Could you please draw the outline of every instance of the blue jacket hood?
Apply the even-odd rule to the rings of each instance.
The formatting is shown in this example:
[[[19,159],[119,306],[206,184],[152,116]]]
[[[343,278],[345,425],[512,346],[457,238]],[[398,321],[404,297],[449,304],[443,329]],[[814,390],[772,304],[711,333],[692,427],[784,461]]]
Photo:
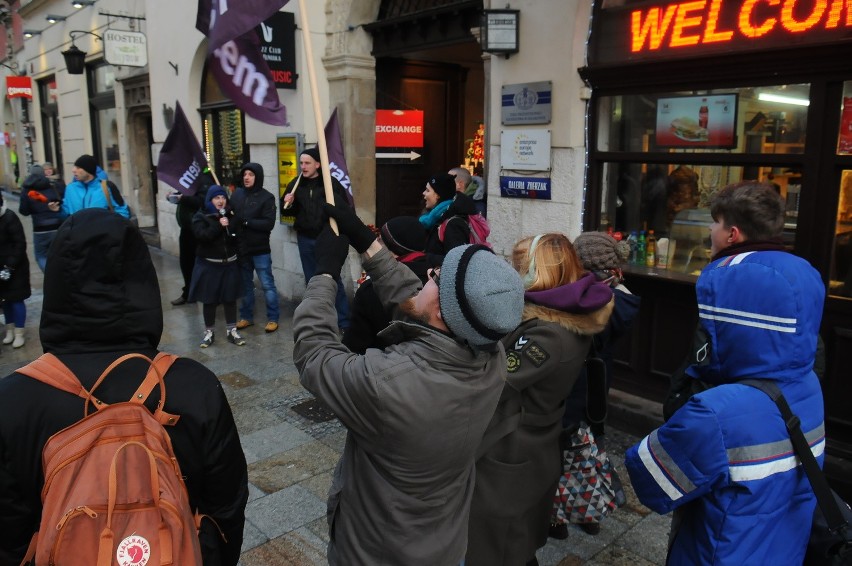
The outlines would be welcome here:
[[[782,381],[800,380],[812,370],[825,295],[825,287],[819,274],[806,260],[789,253],[776,251],[744,252],[722,258],[708,265],[701,274],[696,286],[700,323],[709,336],[710,352],[705,361],[689,368],[688,374],[712,384],[728,383],[751,377],[762,377]]]

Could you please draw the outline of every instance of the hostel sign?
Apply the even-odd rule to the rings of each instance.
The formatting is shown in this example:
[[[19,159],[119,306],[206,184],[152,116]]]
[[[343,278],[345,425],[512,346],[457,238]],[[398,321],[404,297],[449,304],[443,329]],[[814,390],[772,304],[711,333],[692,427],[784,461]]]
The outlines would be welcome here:
[[[852,8],[846,0],[696,0],[698,1],[644,3],[626,2],[620,6],[601,9],[602,23],[592,41],[597,47],[589,52],[596,54],[594,65],[679,57],[693,57],[728,52],[737,52],[824,43],[849,41],[852,36]]]

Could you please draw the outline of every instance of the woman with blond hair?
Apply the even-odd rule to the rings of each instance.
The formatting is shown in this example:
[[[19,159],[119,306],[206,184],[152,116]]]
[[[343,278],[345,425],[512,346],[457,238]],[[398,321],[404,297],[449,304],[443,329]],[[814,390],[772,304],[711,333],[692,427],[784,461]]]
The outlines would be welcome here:
[[[613,296],[610,288],[584,269],[572,244],[564,234],[546,233],[520,240],[513,249],[512,264],[523,278],[526,291],[522,323],[502,340],[507,356],[507,380],[495,414],[485,435],[476,466],[476,485],[471,508],[466,566],[538,564],[534,553],[547,542],[553,498],[562,469],[560,439],[564,400],[570,392],[583,366],[593,336],[605,328],[613,307]]]

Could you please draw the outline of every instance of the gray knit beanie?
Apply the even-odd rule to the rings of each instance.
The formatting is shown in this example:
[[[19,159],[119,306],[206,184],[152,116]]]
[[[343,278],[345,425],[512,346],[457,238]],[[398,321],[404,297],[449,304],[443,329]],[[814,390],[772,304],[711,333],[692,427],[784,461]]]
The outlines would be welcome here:
[[[487,247],[480,245],[463,245],[451,249],[443,260],[440,276],[439,301],[443,321],[455,336],[473,346],[481,347],[491,345],[516,328],[521,323],[524,300],[523,282],[517,272],[502,258],[497,256]]]
[[[628,243],[624,241],[618,242],[611,236],[603,232],[584,232],[574,240],[573,244],[584,268],[590,271],[597,271],[620,268],[629,255],[630,249]]]

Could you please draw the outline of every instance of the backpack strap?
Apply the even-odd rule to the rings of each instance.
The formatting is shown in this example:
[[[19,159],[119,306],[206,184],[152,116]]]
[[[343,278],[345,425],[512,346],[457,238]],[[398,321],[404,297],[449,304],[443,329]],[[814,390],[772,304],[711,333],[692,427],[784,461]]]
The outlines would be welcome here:
[[[107,185],[107,181],[102,179],[101,182],[101,186],[108,208],[110,212],[114,212],[114,208],[112,204],[112,200],[110,194],[110,192]]]
[[[71,370],[54,355],[49,353],[44,354],[29,364],[15,371],[86,400],[84,416],[88,416],[89,402],[99,411],[109,405],[96,397],[93,392],[114,368],[130,358],[142,358],[151,364],[144,379],[129,401],[130,403],[143,404],[158,383],[161,387],[161,398],[153,415],[164,426],[171,426],[177,423],[180,417],[162,410],[165,404],[165,389],[163,378],[178,356],[161,352],[152,360],[141,354],[128,354],[119,358],[107,367],[89,391],[85,389]]]
[[[70,369],[53,354],[46,353],[30,363],[16,370],[16,372],[35,379],[53,387],[80,397],[86,400],[93,399],[96,403],[96,407],[101,405],[100,401],[93,397],[82,385]]]
[[[794,452],[800,461],[813,490],[819,507],[823,514],[830,532],[834,534],[840,532],[848,526],[840,510],[825,476],[819,466],[801,429],[801,422],[798,416],[794,414],[780,389],[774,382],[760,379],[746,379],[735,383],[746,385],[763,391],[777,406],[785,423],[793,448]]]
[[[466,218],[460,215],[455,215],[448,218],[440,223],[438,229],[438,237],[440,242],[444,241],[446,229],[450,221],[456,219],[460,219],[464,221],[470,233],[473,233]]]

